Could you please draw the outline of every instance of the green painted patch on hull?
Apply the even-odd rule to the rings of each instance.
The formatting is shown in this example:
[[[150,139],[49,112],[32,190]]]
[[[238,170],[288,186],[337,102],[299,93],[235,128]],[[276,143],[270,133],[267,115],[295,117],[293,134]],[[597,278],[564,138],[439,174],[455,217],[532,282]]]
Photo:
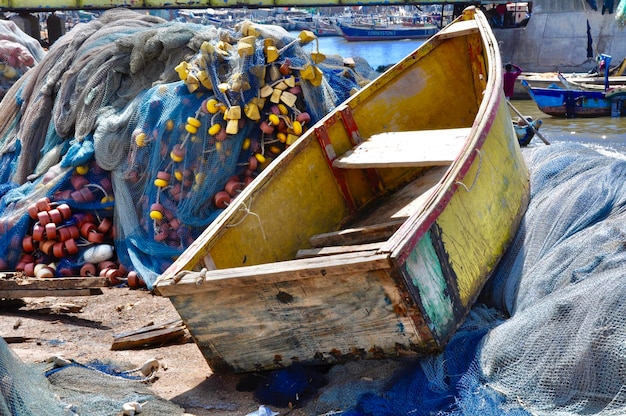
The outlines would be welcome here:
[[[448,286],[438,257],[432,242],[431,233],[426,233],[409,255],[404,266],[406,275],[410,276],[411,282],[418,291],[423,311],[428,325],[435,338],[446,338],[447,334],[454,330],[456,321],[454,311],[453,302],[448,293]]]

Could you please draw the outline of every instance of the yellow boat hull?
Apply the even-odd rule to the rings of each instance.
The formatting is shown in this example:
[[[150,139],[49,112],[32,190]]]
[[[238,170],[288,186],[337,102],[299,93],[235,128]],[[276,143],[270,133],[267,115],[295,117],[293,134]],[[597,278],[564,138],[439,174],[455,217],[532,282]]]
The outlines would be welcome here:
[[[229,206],[155,283],[155,293],[170,298],[214,373],[276,369],[294,362],[325,363],[441,351],[463,320],[515,234],[529,199],[528,171],[521,154],[503,93],[500,54],[486,19],[481,12],[469,7],[463,15],[316,124],[274,161]],[[372,153],[376,143],[383,145]]]

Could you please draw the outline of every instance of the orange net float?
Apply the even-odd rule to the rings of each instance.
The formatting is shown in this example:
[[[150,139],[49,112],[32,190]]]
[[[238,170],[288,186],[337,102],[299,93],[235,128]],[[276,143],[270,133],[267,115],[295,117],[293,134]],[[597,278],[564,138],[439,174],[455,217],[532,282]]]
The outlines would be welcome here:
[[[94,243],[101,243],[104,241],[105,235],[95,230],[93,230],[88,233],[87,238],[88,241]]]
[[[48,211],[51,207],[49,198],[45,197],[43,198],[41,198],[37,201],[36,202],[37,209],[40,211]]]
[[[50,240],[57,240],[57,236],[58,237],[56,224],[52,222],[51,222],[45,225],[45,234],[47,239]]]
[[[39,242],[43,241],[45,232],[44,226],[38,223],[36,223],[33,227],[33,231],[32,236],[34,240]]]
[[[90,277],[95,276],[96,276],[97,272],[97,269],[95,264],[91,263],[85,263],[81,268],[79,274],[80,272],[80,276]]]
[[[28,235],[23,238],[22,243],[22,247],[25,252],[30,253],[34,252],[35,250],[35,246],[33,237]]]
[[[79,250],[79,249],[76,243],[75,239],[72,238],[65,241],[64,242],[64,247],[68,254],[70,255],[74,255],[78,254]]]
[[[70,183],[74,189],[75,190],[77,191],[81,189],[86,185],[89,184],[89,180],[85,177],[81,175],[73,175],[70,179]]]
[[[57,258],[63,258],[65,255],[65,247],[63,243],[62,242],[58,242],[53,245],[53,255]]]
[[[50,216],[49,215],[47,211],[41,211],[37,213],[37,217],[40,224],[45,226],[47,224],[51,222]]]
[[[100,223],[97,227],[97,231],[101,233],[105,234],[112,228],[113,224],[112,220],[110,218],[106,217],[102,219]]]
[[[34,267],[35,269],[35,263],[33,262],[28,262],[30,263],[26,263],[24,266],[23,272],[26,276],[33,277],[35,276]]]
[[[52,223],[57,224],[61,224],[63,221],[63,216],[59,210],[55,208],[48,211],[48,214],[50,219]]]
[[[32,203],[34,204],[29,205],[27,209],[28,213],[30,218],[36,220],[38,219],[37,215],[39,211],[39,210],[36,204]]]
[[[97,231],[97,227],[94,223],[90,222],[85,222],[87,223],[82,224],[80,230],[80,235],[85,238],[87,238],[92,231]]]
[[[53,254],[53,249],[55,242],[56,241],[50,240],[44,240],[40,245],[40,251],[47,255],[52,256]]]
[[[214,196],[213,201],[215,206],[220,209],[224,209],[230,204],[231,200],[232,200],[230,195],[225,191],[218,191]]]

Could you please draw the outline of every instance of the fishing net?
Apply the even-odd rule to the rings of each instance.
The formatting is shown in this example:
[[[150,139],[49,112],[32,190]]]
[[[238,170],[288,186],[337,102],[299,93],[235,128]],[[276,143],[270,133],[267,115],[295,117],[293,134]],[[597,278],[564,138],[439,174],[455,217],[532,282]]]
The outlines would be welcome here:
[[[31,68],[43,59],[45,51],[37,41],[22,31],[14,22],[5,20],[0,20],[0,100],[15,82]]]
[[[112,9],[95,20],[78,25],[55,42],[43,59],[14,84],[0,103],[0,178],[4,184],[0,192],[0,270],[14,270],[27,276],[106,276],[111,282],[151,288],[154,281],[255,176],[314,123],[370,80],[371,72],[348,69],[338,57],[324,58],[312,33],[304,31],[295,37],[279,27],[242,22],[234,29],[167,21],[123,9]]]
[[[625,25],[626,27],[626,0],[620,0],[620,1],[616,9],[616,14],[615,18],[617,23],[620,28],[624,28]]]
[[[142,415],[184,415],[184,410],[171,402],[163,399],[154,394],[149,385],[150,378],[130,366],[121,366],[109,363],[97,362],[83,364],[59,357],[53,357],[45,363],[30,364],[22,363],[1,337],[0,340],[0,414],[22,416],[108,416],[122,413],[123,406],[128,403],[140,403]]]
[[[626,399],[624,395],[626,330],[623,276],[626,262],[625,230],[626,218],[626,161],[607,156],[577,144],[569,143],[536,148],[529,157],[531,172],[531,202],[515,240],[484,291],[480,300],[442,354],[418,361],[396,377],[382,393],[366,393],[347,415],[439,414],[444,415],[626,415]]]

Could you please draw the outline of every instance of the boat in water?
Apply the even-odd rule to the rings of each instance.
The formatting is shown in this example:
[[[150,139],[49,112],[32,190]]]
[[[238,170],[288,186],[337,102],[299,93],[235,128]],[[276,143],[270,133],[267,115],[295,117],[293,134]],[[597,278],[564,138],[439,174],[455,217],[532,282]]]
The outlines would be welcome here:
[[[529,202],[529,173],[520,149],[503,92],[502,65],[497,43],[482,11],[469,6],[459,18],[322,118],[261,171],[166,271],[156,280],[154,293],[169,298],[214,373],[246,372],[282,368],[292,363],[327,364],[358,359],[373,359],[440,352],[463,321],[515,235]]]
[[[540,88],[531,86],[526,80],[522,80],[520,84],[526,88],[531,98],[542,112],[548,115],[559,117],[575,118],[604,117],[610,116],[617,117],[626,115],[626,109],[624,105],[626,98],[626,89],[623,87],[608,88],[607,90],[601,90],[574,88],[567,88],[554,84],[547,88]]]
[[[425,23],[416,23],[412,25],[407,25],[399,23],[378,23],[374,22],[366,23],[362,23],[352,22],[354,23],[338,22],[337,27],[342,36],[348,41],[394,40],[413,39],[423,39],[431,37],[438,32],[439,28],[433,24]]]

